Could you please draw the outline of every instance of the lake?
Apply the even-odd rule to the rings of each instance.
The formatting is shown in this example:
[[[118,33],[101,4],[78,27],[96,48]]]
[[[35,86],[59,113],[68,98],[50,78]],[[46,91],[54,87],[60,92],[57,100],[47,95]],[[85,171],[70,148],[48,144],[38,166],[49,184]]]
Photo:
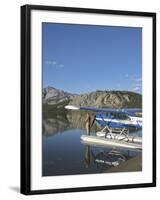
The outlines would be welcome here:
[[[141,157],[143,152],[139,151],[127,150],[125,149],[109,148],[97,146],[91,146],[83,144],[80,139],[81,135],[86,135],[86,132],[84,122],[85,117],[83,113],[81,115],[77,112],[67,112],[64,114],[53,114],[43,116],[43,123],[42,146],[42,176],[72,175],[75,174],[84,174],[103,173],[109,171],[113,168],[118,170],[119,165],[128,161],[135,157]],[[91,131],[91,135],[95,135],[95,131],[99,130],[95,124]],[[142,131],[140,130],[129,134],[134,135],[142,136]]]

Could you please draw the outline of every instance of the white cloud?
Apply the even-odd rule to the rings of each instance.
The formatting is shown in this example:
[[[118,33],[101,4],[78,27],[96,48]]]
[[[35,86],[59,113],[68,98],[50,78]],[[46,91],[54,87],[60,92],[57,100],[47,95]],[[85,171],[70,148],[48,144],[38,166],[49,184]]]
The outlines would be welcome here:
[[[135,81],[137,82],[141,82],[142,80],[142,78],[136,78]]]
[[[135,91],[140,91],[141,89],[141,87],[137,87],[139,86],[131,88]]]
[[[55,68],[63,68],[64,66],[64,64],[60,64],[56,61],[52,60],[47,60],[46,59],[45,64]]]
[[[133,78],[131,88],[131,90],[137,92],[141,92],[142,90],[142,78],[140,77],[138,78]]]
[[[59,67],[62,68],[65,66],[62,64],[60,64]]]
[[[140,83],[136,83],[132,85],[136,87],[141,87],[143,85]]]
[[[48,65],[56,65],[57,64],[56,61],[52,60],[47,60],[44,62]]]

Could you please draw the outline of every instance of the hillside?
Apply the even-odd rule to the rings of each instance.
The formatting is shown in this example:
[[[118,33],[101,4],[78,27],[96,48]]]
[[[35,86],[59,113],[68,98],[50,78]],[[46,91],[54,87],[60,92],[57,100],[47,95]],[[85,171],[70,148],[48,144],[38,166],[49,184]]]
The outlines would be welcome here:
[[[68,104],[80,106],[87,106],[109,108],[129,108],[133,107],[140,108],[142,107],[142,95],[140,94],[128,91],[97,91],[89,93],[78,95],[66,92],[52,87],[48,87],[43,89],[43,95],[42,93],[43,98],[43,102],[45,110],[56,109],[60,109],[64,107],[64,106]]]
[[[43,88],[42,95],[43,100],[43,104],[47,104],[51,105],[60,104],[65,101],[71,100],[71,99],[77,95],[70,93],[69,93],[62,90],[57,89],[53,87],[46,87],[48,88]]]
[[[93,92],[85,94],[80,95],[75,97],[71,100],[69,104],[73,105],[82,106],[102,107],[105,108],[133,108],[131,107],[141,108],[142,106],[142,95],[137,93],[126,91],[95,91],[97,92]]]

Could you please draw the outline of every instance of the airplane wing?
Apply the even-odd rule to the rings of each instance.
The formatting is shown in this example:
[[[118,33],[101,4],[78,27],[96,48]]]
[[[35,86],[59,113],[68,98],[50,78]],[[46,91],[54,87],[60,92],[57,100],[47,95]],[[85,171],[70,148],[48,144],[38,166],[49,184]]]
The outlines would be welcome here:
[[[138,108],[127,108],[122,110],[125,111],[123,112],[130,114],[130,115],[134,115],[138,113],[142,113],[142,109]]]
[[[84,110],[88,111],[101,112],[106,112],[104,113],[110,112],[119,113],[130,114],[134,114],[138,112],[142,112],[142,109],[136,108],[128,108],[122,109],[102,108],[88,107],[69,105],[65,106],[66,109],[73,110]]]
[[[105,108],[101,108],[89,107],[85,107],[81,106],[83,107],[80,106],[69,105],[65,106],[66,109],[73,110],[84,110],[88,111],[101,112],[117,112],[121,110],[119,109],[115,109]]]

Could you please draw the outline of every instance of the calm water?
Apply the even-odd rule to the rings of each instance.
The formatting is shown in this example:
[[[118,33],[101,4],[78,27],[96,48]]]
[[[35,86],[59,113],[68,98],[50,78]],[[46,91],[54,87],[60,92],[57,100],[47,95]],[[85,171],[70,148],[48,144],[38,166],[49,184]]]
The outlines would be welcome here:
[[[76,113],[77,114],[56,115],[48,117],[43,120],[43,130],[42,143],[43,147],[42,149],[43,163],[42,170],[43,176],[65,175],[78,174],[100,173],[106,171],[111,167],[118,166],[121,162],[125,162],[129,159],[138,155],[141,155],[141,152],[126,150],[123,149],[107,148],[95,146],[89,146],[81,143],[80,136],[87,133],[84,129],[84,117],[80,116]],[[131,134],[142,135],[141,131],[131,133]],[[93,130],[92,134],[95,134],[96,126]]]

